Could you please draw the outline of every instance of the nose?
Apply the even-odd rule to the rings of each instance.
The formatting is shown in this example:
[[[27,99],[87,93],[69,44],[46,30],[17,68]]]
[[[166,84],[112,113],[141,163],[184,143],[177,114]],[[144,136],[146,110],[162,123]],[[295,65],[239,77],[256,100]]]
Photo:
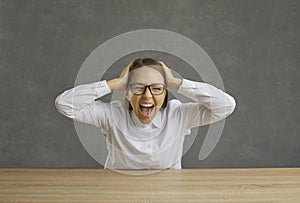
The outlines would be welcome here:
[[[151,87],[146,87],[146,89],[143,95],[144,97],[148,98],[152,97],[152,93],[151,93],[149,88]]]

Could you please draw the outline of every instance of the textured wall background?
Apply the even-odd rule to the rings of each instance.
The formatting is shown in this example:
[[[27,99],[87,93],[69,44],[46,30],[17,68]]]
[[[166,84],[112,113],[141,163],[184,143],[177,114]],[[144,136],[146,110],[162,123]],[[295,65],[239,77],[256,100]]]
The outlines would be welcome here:
[[[208,127],[201,127],[194,143],[183,159],[184,168],[197,167],[293,167],[300,166],[300,139],[299,135],[300,85],[299,79],[300,35],[299,17],[300,1],[294,0],[275,0],[255,1],[251,0],[199,1],[194,0],[156,1],[139,0],[117,1],[106,0],[102,1],[65,1],[1,0],[0,5],[0,89],[1,93],[0,152],[0,167],[71,167],[102,168],[83,148],[76,133],[73,121],[62,116],[55,110],[54,101],[55,97],[64,90],[73,86],[77,73],[85,59],[94,49],[107,40],[120,34],[134,30],[150,28],[168,30],[185,35],[200,45],[208,54],[214,62],[222,77],[226,91],[237,99],[237,107],[233,115],[228,118],[221,138],[217,146],[207,159],[199,162],[198,154]],[[165,59],[171,65],[181,65],[181,61],[167,54],[148,52],[146,53],[136,53],[128,57],[147,55]],[[105,77],[110,78],[117,75],[127,61],[125,57],[114,65],[117,69],[109,69]],[[191,79],[196,79],[192,70],[183,68],[184,76]]]

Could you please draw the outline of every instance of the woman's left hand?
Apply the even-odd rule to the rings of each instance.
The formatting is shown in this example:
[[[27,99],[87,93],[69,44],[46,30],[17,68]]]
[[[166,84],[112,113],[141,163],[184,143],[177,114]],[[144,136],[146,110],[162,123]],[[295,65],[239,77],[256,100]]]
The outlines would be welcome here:
[[[170,90],[178,90],[178,89],[182,83],[182,79],[178,78],[175,78],[172,73],[170,68],[169,68],[161,61],[158,62],[162,65],[162,66],[166,75],[166,81],[167,89]]]

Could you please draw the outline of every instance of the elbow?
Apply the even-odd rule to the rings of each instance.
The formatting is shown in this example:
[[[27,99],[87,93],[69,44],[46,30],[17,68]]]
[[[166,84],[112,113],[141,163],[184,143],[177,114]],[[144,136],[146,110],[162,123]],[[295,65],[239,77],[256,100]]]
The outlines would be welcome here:
[[[55,98],[55,103],[54,101],[56,109],[60,114],[61,114],[72,119],[76,118],[76,115],[72,106],[68,104],[67,100],[61,95],[60,95]]]
[[[235,109],[236,105],[236,103],[235,99],[231,96],[229,95],[228,97],[227,95],[224,105],[222,105],[222,107],[215,109],[212,112],[214,119],[212,119],[216,121],[224,119],[230,115],[232,114]]]
[[[66,109],[66,107],[65,102],[61,96],[60,94],[59,97],[58,95],[55,99],[55,103],[54,101],[55,105],[55,107],[58,112],[66,116],[67,116]]]
[[[62,107],[60,99],[60,95],[58,96],[57,96],[54,103],[55,103],[56,110],[59,112],[61,112],[61,105]]]
[[[232,114],[236,107],[236,103],[235,99],[231,96],[229,96],[228,99],[229,100],[227,105],[226,106],[227,116],[231,114]]]
[[[226,118],[230,115],[232,114],[235,109],[236,105],[236,101],[235,100],[232,96],[228,95],[225,100],[223,104],[216,108],[212,110],[211,111],[211,119],[210,123],[213,123],[222,120]]]

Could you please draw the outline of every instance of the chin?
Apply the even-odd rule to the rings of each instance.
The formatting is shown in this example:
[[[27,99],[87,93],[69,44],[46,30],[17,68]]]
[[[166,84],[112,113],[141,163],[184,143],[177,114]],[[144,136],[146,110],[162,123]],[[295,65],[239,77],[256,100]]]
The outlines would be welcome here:
[[[152,114],[148,116],[150,117],[146,117],[140,114],[142,113],[138,112],[139,114],[139,116],[138,117],[141,122],[145,124],[150,124],[154,118],[157,114],[158,110],[156,109],[151,113]]]
[[[145,120],[146,119],[142,120],[140,118],[140,121],[144,124],[150,124],[152,120],[153,119]]]

